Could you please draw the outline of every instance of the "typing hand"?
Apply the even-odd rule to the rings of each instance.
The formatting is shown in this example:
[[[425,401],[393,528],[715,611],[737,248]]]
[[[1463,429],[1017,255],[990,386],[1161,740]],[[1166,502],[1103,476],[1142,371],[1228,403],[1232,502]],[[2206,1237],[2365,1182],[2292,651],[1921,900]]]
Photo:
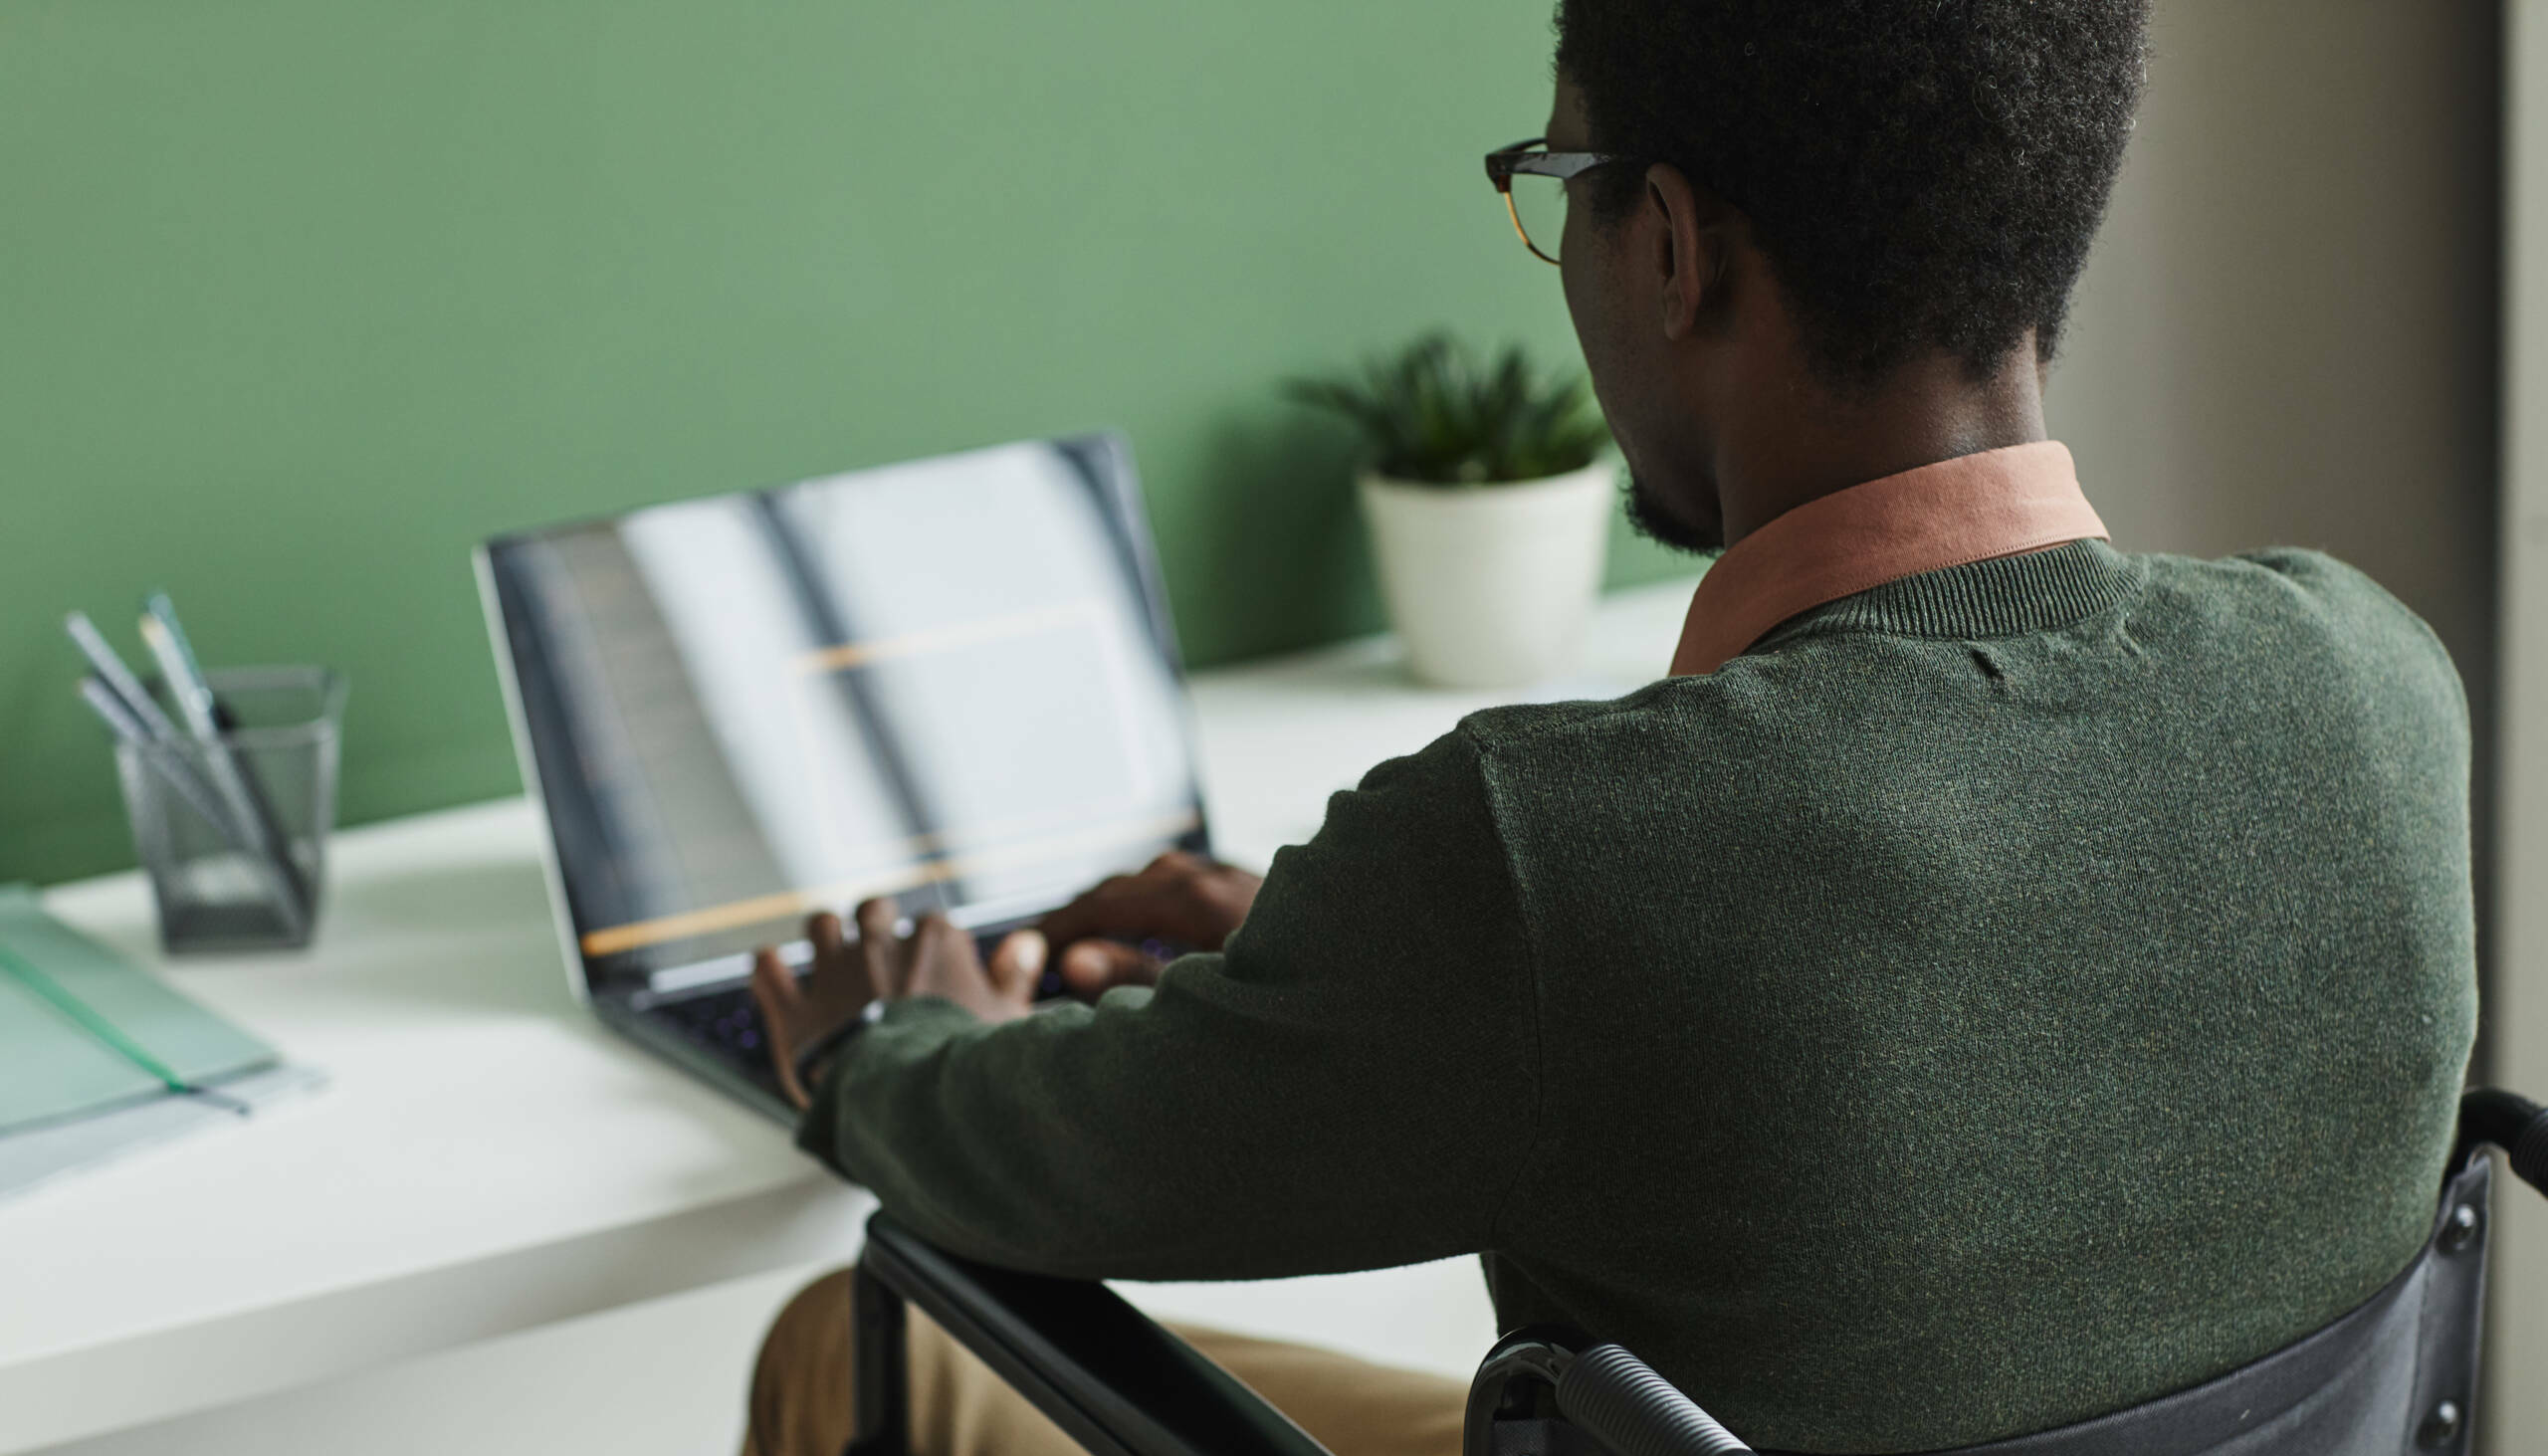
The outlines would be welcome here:
[[[1165,941],[1196,950],[1218,950],[1246,916],[1262,883],[1259,876],[1180,852],[1161,855],[1139,874],[1114,876],[1043,920],[1043,936],[1060,955],[1058,966],[1062,982],[1074,994],[1089,999],[1116,985],[1154,983],[1164,965],[1157,955],[1125,940]]]
[[[970,936],[936,913],[921,917],[908,936],[897,934],[898,909],[890,898],[861,903],[854,913],[861,934],[851,942],[838,916],[817,913],[806,924],[815,959],[800,983],[772,947],[756,951],[751,986],[764,1022],[773,1068],[783,1093],[800,1111],[811,1103],[795,1064],[798,1053],[863,1013],[870,1002],[929,996],[951,1000],[985,1021],[1003,1021],[1028,1014],[1046,956],[1045,936],[1029,930],[1006,936],[985,966]]]

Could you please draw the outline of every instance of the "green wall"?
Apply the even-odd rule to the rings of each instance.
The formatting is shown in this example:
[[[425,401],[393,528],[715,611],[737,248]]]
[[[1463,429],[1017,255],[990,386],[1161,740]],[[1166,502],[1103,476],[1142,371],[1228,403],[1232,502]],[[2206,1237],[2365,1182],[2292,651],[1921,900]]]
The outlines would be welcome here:
[[[145,589],[169,588],[210,661],[324,661],[351,676],[344,823],[509,793],[518,786],[466,560],[475,540],[504,529],[1017,437],[1117,424],[1139,450],[1184,645],[1200,665],[1330,639],[1379,622],[1349,489],[1350,443],[1275,398],[1274,384],[1439,324],[1575,359],[1556,277],[1515,245],[1480,174],[1482,151],[1535,130],[1546,111],[1550,0],[0,0],[0,878],[60,879],[130,863],[102,735],[76,704],[60,613],[84,606],[123,640]],[[1623,542],[1613,574],[1635,580],[1677,568],[1652,547]]]

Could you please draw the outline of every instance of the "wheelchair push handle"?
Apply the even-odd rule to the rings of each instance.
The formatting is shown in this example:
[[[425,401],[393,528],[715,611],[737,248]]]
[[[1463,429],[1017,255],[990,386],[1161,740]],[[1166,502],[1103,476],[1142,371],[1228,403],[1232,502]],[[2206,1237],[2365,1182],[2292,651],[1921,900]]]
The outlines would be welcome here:
[[[1617,1456],[1721,1456],[1752,1451],[1703,1409],[1626,1350],[1616,1345],[1601,1345],[1581,1352],[1556,1383],[1556,1402],[1562,1414]]]
[[[1471,1387],[1466,1420],[1465,1456],[1545,1456],[1594,1449],[1616,1456],[1731,1456],[1752,1451],[1686,1395],[1625,1349],[1613,1344],[1592,1344],[1571,1327],[1537,1326],[1507,1334],[1483,1362]]]

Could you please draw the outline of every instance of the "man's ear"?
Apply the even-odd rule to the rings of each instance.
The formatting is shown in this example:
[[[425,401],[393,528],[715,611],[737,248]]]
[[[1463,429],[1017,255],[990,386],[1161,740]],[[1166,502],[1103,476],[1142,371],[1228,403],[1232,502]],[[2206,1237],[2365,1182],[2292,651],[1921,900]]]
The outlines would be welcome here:
[[[1694,334],[1703,312],[1713,308],[1724,285],[1729,246],[1726,230],[1731,211],[1711,195],[1702,194],[1676,166],[1658,163],[1647,168],[1645,206],[1651,210],[1655,224],[1652,264],[1657,270],[1662,312],[1661,322],[1666,338],[1678,341]]]

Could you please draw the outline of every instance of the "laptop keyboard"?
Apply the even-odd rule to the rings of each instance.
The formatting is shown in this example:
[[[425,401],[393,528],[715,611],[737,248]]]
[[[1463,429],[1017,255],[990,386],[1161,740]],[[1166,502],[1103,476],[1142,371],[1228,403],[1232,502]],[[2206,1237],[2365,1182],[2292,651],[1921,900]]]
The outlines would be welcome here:
[[[659,1003],[648,1011],[648,1018],[671,1028],[772,1094],[780,1091],[766,1051],[766,1035],[748,984]]]
[[[757,1007],[747,986],[715,991],[656,1005],[651,1015],[676,1027],[704,1046],[759,1054],[766,1044]]]

